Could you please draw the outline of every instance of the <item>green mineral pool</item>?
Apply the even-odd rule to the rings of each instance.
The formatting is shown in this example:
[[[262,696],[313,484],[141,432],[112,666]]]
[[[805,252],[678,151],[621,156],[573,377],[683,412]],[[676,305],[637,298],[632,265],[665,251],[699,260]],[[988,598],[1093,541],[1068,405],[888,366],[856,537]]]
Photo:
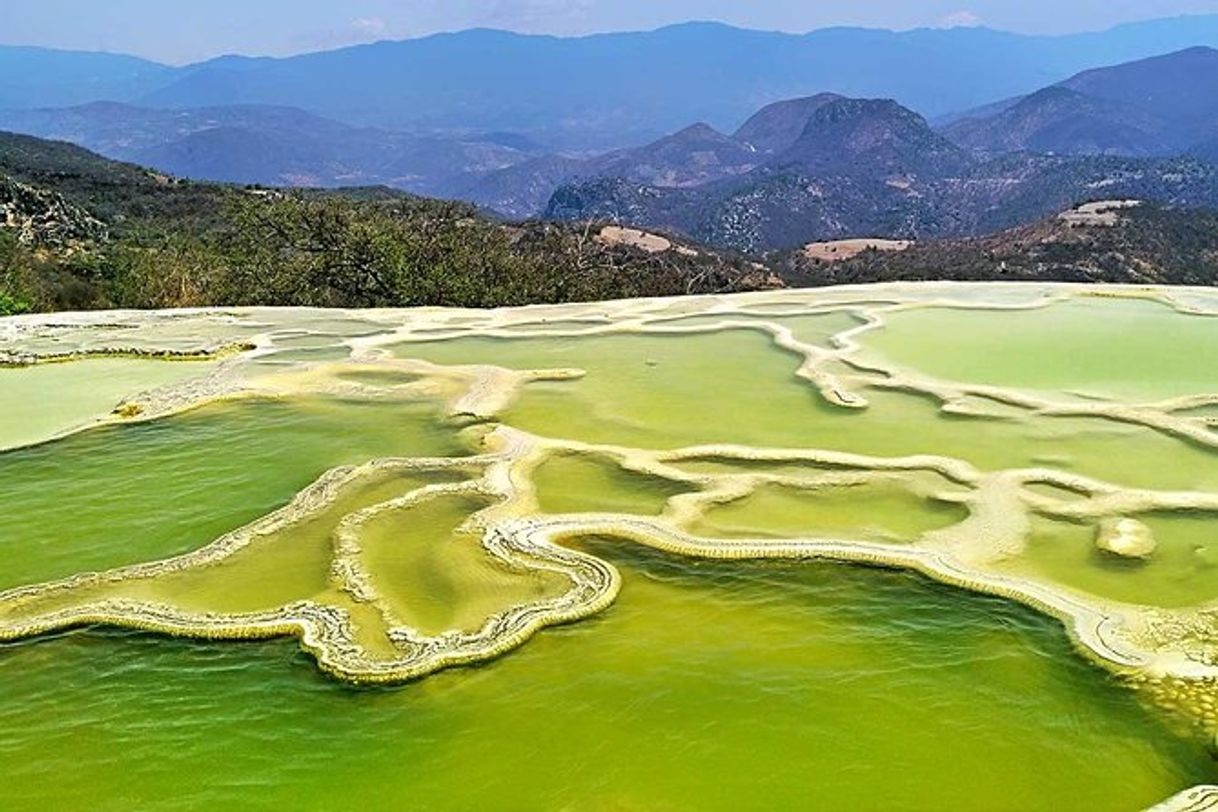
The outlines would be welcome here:
[[[1218,292],[1054,286],[918,284],[501,310],[337,311],[280,310],[14,317],[0,322],[0,483],[0,809],[873,810],[1204,810],[1218,801],[1218,374],[1205,355],[1218,346]]]

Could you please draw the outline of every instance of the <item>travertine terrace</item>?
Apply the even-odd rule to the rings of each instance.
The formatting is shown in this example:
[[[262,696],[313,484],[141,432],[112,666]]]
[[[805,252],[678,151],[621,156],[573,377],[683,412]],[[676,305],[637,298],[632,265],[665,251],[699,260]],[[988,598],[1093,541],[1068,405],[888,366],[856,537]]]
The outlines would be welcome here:
[[[0,639],[14,641],[86,624],[108,624],[216,640],[294,635],[325,671],[352,683],[398,683],[506,654],[547,626],[578,621],[610,607],[621,585],[616,567],[580,547],[582,538],[607,538],[696,559],[816,559],[914,570],[943,583],[1020,602],[1062,621],[1080,653],[1213,736],[1218,730],[1218,588],[1204,592],[1210,548],[1171,537],[1179,522],[1218,521],[1218,480],[1187,474],[1218,452],[1218,381],[1179,378],[1134,394],[1099,376],[1070,385],[999,373],[948,377],[902,358],[877,336],[899,337],[902,319],[928,312],[969,318],[986,313],[1018,346],[1024,321],[1071,307],[1131,307],[1152,331],[1218,318],[1218,294],[1200,290],[925,284],[539,307],[480,312],[438,309],[344,312],[264,309],[143,314],[131,312],[16,317],[0,323],[1,374],[66,374],[106,358],[185,370],[171,380],[152,378],[104,410],[89,401],[66,407],[34,435],[0,433],[9,450],[110,426],[154,423],[221,403],[334,399],[344,402],[429,404],[465,452],[433,456],[377,456],[327,471],[275,511],[187,552],[8,586],[0,595]],[[756,380],[756,388],[799,386],[823,420],[911,414],[968,428],[960,448],[879,449],[865,426],[828,446],[794,414],[752,412],[740,380],[754,373],[744,355],[730,377],[705,379],[705,392],[740,428],[668,401],[566,421],[527,402],[535,390],[553,397],[585,385],[583,407],[594,413],[597,397],[626,399],[648,390],[647,370],[682,371],[679,342],[746,336],[751,351],[789,367],[791,380]],[[556,509],[538,471],[573,460],[657,484],[659,509],[606,509],[570,482],[576,509]],[[443,607],[413,587],[408,575],[423,564],[396,546],[429,551],[426,566],[456,584]],[[1054,538],[1082,536],[1095,572],[1075,579],[1045,551]],[[985,456],[985,437],[1024,430],[1045,450]],[[1203,787],[1172,799],[1164,809],[1208,809],[1214,794]],[[601,364],[632,364],[638,382],[600,385]],[[1163,451],[1163,459],[1119,458],[1130,441]],[[855,500],[845,522],[817,517],[837,499]],[[782,522],[756,503],[807,504]],[[277,583],[219,589],[246,571]]]

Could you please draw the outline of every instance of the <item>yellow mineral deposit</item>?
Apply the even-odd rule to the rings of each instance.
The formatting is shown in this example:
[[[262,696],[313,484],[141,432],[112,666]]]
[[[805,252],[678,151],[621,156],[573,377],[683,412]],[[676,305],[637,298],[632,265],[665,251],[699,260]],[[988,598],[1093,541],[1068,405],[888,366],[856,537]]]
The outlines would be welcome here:
[[[1126,517],[1107,519],[1100,523],[1096,541],[1097,548],[1103,551],[1123,558],[1146,559],[1153,553],[1157,545],[1153,532],[1148,526],[1138,520]]]

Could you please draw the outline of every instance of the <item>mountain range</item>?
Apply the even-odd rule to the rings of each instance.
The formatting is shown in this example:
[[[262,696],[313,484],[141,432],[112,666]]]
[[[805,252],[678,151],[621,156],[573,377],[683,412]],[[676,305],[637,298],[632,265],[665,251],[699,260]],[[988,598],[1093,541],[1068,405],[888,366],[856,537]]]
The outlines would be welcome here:
[[[420,136],[346,124],[289,107],[246,105],[168,110],[139,107],[115,102],[93,102],[79,107],[0,111],[0,128],[50,139],[72,142],[111,158],[146,165],[177,176],[201,180],[281,186],[335,187],[361,185],[388,185],[431,196],[456,197],[475,180],[491,172],[526,160],[537,154],[525,139],[490,136],[474,139]]]
[[[508,218],[605,219],[687,235],[708,244],[756,254],[812,241],[875,235],[906,239],[970,236],[1029,222],[1085,199],[1134,196],[1175,205],[1218,205],[1218,50],[1202,45],[1062,76],[1038,89],[929,121],[922,112],[945,109],[945,98],[965,98],[960,86],[991,89],[1030,77],[1022,58],[1043,74],[1102,54],[1133,53],[1153,44],[1202,41],[1218,31],[1216,16],[1154,22],[1064,38],[1023,37],[982,30],[891,32],[836,29],[795,37],[697,23],[640,34],[561,39],[477,31],[280,59],[225,58],[186,68],[168,68],[116,57],[111,71],[100,55],[70,55],[58,64],[47,52],[0,48],[0,62],[25,59],[59,66],[35,82],[79,101],[86,85],[140,102],[95,100],[72,106],[0,110],[0,127],[71,142],[178,177],[246,184],[328,187],[380,185],[469,202]],[[852,87],[887,86],[893,93],[871,98],[831,91],[845,81],[835,72],[816,93],[773,101],[721,125],[746,80],[755,99],[826,76],[822,57],[846,46],[869,49],[874,62],[844,83]],[[638,84],[625,102],[619,76],[604,76],[605,94],[575,93],[570,72],[554,76],[564,62],[589,77],[616,60],[626,75],[650,65],[657,80]],[[943,83],[934,101],[915,92],[926,79],[981,55],[993,56],[1011,48],[1023,55],[993,76],[987,67]],[[622,141],[684,112],[706,112],[647,142],[603,151],[547,149],[546,144]],[[531,98],[501,115],[493,112],[516,95],[512,70],[542,71],[524,82]],[[478,71],[507,52],[524,60],[490,80]],[[576,101],[600,117],[596,138],[581,135]],[[935,50],[917,65],[903,63],[914,45]],[[336,82],[348,88],[343,108],[329,94]],[[786,78],[764,73],[783,60],[788,58]],[[18,91],[0,75],[0,98]],[[477,101],[462,95],[468,86],[480,89]],[[386,112],[405,103],[407,119]],[[432,98],[426,85],[445,90],[445,98]],[[704,62],[712,48],[718,59],[713,69]],[[922,97],[922,111],[901,102]],[[1069,59],[1058,49],[1072,43]]]
[[[1218,139],[1205,140],[1206,134],[1218,134],[1218,107],[1212,94],[1179,89],[1218,86],[1218,50],[1194,48],[1110,68],[1088,71],[1023,98],[955,120],[936,130],[922,117],[892,100],[846,98],[828,93],[765,107],[728,139],[751,155],[751,164],[724,166],[720,176],[695,187],[658,183],[634,172],[610,173],[591,163],[577,169],[553,194],[542,216],[559,219],[607,218],[678,231],[705,242],[753,253],[796,246],[810,241],[872,236],[919,239],[978,235],[1034,220],[1087,199],[1129,197],[1180,205],[1218,205],[1218,169],[1213,160]],[[693,162],[700,149],[691,139],[686,159]]]
[[[859,240],[815,245],[757,258],[714,250],[671,234],[634,230],[607,223],[508,222],[482,217],[469,205],[418,198],[386,188],[267,190],[178,180],[132,165],[108,160],[73,145],[0,132],[0,315],[36,310],[129,307],[223,306],[235,304],[361,306],[455,305],[480,307],[543,301],[567,301],[904,279],[1100,281],[1145,284],[1214,284],[1218,276],[1218,212],[1125,201],[1088,204],[1027,225],[977,238],[906,242]],[[842,108],[887,106],[848,104]]]
[[[1178,205],[1215,205],[1218,145],[1218,49],[1195,47],[1153,58],[1085,72],[1021,98],[989,106],[934,129],[924,118],[892,100],[845,98],[828,93],[766,107],[729,138],[752,158],[723,168],[720,176],[695,187],[653,181],[635,172],[608,173],[592,162],[576,168],[554,193],[542,216],[563,219],[608,218],[674,230],[711,244],[752,252],[791,247],[811,241],[877,235],[904,240],[978,235],[1039,218],[1083,200],[1107,197],[1134,197]],[[689,142],[687,161],[699,154],[697,143]],[[521,171],[514,166],[497,174],[506,175]],[[479,201],[495,208],[489,196]]]
[[[294,107],[355,126],[467,137],[502,131],[522,133],[554,150],[604,150],[649,141],[701,120],[724,132],[767,103],[829,91],[852,97],[889,97],[931,119],[1024,94],[1091,68],[1126,62],[1198,45],[1218,46],[1218,14],[1137,22],[1105,31],[1058,36],[1032,36],[978,28],[922,29],[898,32],[856,28],[827,28],[802,35],[748,30],[712,23],[689,23],[648,31],[564,38],[479,29],[280,58],[226,56],[178,68],[121,55],[61,52],[27,47],[0,47],[0,109],[57,108],[108,100],[167,110],[247,104]]]

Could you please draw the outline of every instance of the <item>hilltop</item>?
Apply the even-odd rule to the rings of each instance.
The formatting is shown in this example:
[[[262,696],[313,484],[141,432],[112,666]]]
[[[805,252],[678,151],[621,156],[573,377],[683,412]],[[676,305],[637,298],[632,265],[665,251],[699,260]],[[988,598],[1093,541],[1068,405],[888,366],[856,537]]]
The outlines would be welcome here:
[[[604,151],[647,142],[701,120],[726,133],[766,103],[826,92],[865,98],[888,98],[931,118],[1028,93],[1088,69],[1139,59],[1196,45],[1218,46],[1218,15],[1145,21],[1103,31],[1059,36],[1035,36],[977,28],[890,30],[837,27],[796,34],[742,29],[716,23],[692,22],[652,30],[573,37],[540,36],[481,29],[361,45],[279,58],[223,57],[178,67],[117,55],[0,46],[0,108],[68,107],[102,100],[170,110],[250,105],[293,107],[352,126],[458,137],[507,131],[524,134],[554,151]]]

